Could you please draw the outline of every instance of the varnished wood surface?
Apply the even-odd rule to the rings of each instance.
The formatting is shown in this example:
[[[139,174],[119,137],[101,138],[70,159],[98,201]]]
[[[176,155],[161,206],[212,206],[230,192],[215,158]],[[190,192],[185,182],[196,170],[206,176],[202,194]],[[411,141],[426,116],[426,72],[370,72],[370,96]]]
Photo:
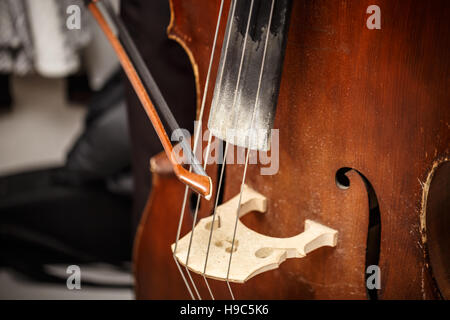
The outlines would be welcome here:
[[[381,237],[380,256],[381,282],[380,299],[431,299],[439,297],[433,278],[421,229],[422,201],[422,186],[435,162],[449,157],[450,131],[449,81],[450,9],[448,1],[380,1],[295,1],[289,34],[275,125],[280,131],[280,171],[274,176],[260,176],[259,166],[249,165],[246,183],[269,199],[267,213],[261,217],[251,215],[243,220],[246,225],[259,232],[273,237],[287,237],[302,232],[304,219],[311,219],[338,230],[340,235],[336,248],[323,248],[305,259],[285,261],[279,269],[259,275],[243,285],[232,285],[237,299],[363,299],[367,298],[364,278],[366,243],[369,217],[368,198],[364,183],[355,171],[349,172],[350,187],[345,190],[336,187],[335,172],[342,167],[355,168],[369,180],[377,195],[381,218]],[[184,189],[168,176],[154,175],[154,188],[141,224],[135,247],[135,274],[137,283],[136,298],[190,298],[171,256],[170,245],[174,240]],[[173,17],[170,37],[178,39],[189,52],[199,84],[204,84],[214,31],[219,1],[172,0]],[[224,201],[238,194],[243,167],[239,165],[227,166]],[[367,17],[366,8],[374,3],[381,8],[382,21],[381,30],[368,30],[365,25]],[[225,283],[210,281],[217,298],[229,298]],[[211,204],[202,200],[201,217],[210,214]],[[194,275],[203,297],[208,297],[202,278]],[[184,232],[193,219],[187,214]]]

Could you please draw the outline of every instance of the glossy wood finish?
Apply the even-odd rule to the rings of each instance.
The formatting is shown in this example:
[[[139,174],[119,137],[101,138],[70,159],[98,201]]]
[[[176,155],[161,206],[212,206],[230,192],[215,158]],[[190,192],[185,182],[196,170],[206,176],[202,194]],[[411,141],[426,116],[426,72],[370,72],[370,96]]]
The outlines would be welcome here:
[[[381,217],[381,244],[380,248],[381,288],[378,294],[379,299],[431,299],[440,297],[427,256],[427,247],[423,220],[422,187],[435,163],[449,157],[450,133],[449,58],[450,42],[449,1],[378,0],[374,1],[306,1],[295,0],[289,34],[275,125],[280,131],[280,168],[277,175],[261,177],[259,164],[249,166],[246,183],[268,198],[268,212],[262,216],[248,215],[242,221],[254,230],[273,237],[289,237],[302,231],[304,219],[311,219],[338,230],[339,238],[337,248],[324,248],[303,259],[294,259],[283,263],[279,269],[259,275],[243,285],[233,284],[233,290],[237,299],[365,299],[365,256],[369,217],[368,196],[364,182],[356,171],[349,171],[350,188],[339,189],[335,182],[336,171],[344,167],[353,168],[365,176],[375,190]],[[135,246],[136,296],[141,299],[156,298],[163,299],[190,298],[170,253],[170,245],[174,240],[184,189],[174,182],[170,175],[154,174],[154,187],[141,223]],[[191,58],[200,96],[212,43],[219,1],[172,0],[173,17],[169,34],[183,45]],[[230,165],[226,170],[224,201],[238,194],[243,169],[241,165]],[[381,30],[366,29],[367,7],[374,4],[381,8],[382,20]],[[217,299],[230,297],[224,283],[210,280]],[[202,200],[200,217],[210,214],[211,204]],[[202,278],[194,275],[203,297],[208,297]],[[187,214],[183,234],[187,232],[192,219]],[[217,169],[211,165],[209,173]]]

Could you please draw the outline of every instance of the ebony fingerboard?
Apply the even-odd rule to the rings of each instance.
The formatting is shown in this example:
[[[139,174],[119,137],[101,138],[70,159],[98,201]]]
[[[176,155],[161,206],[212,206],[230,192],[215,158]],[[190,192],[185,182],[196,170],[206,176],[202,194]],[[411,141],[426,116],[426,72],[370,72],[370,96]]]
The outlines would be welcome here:
[[[270,131],[273,127],[284,57],[288,26],[291,9],[291,0],[254,0],[251,7],[252,1],[248,0],[237,0],[231,4],[228,21],[223,43],[220,62],[218,70],[208,126],[214,136],[239,146],[259,150],[270,150]]]

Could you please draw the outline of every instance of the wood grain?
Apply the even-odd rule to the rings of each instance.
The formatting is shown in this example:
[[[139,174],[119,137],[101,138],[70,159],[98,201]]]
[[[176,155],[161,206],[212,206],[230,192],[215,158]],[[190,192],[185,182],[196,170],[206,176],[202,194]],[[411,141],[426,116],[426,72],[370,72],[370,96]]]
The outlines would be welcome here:
[[[379,299],[431,299],[439,297],[421,234],[422,186],[435,162],[449,157],[450,135],[449,57],[450,43],[450,2],[441,0],[427,1],[400,0],[320,1],[295,0],[289,33],[275,124],[280,134],[280,167],[277,175],[261,176],[259,164],[249,166],[246,183],[268,199],[268,212],[262,217],[250,214],[242,219],[244,224],[253,230],[272,237],[289,237],[301,232],[305,219],[311,219],[339,231],[339,238],[336,248],[322,248],[305,258],[286,261],[278,269],[256,276],[246,283],[232,285],[237,299],[366,299],[365,272],[365,256],[369,217],[368,197],[364,182],[354,170],[349,172],[350,187],[344,190],[336,187],[335,174],[342,167],[354,168],[366,177],[376,191],[381,217],[381,243],[380,250],[381,288],[378,295]],[[183,192],[170,178],[154,175],[155,188],[142,221],[135,248],[135,262],[138,298],[172,299],[189,297],[171,256],[170,245],[173,241]],[[171,0],[173,15],[169,34],[188,50],[197,76],[198,94],[202,93],[219,5],[219,1]],[[224,201],[238,194],[243,165],[231,165],[226,168]],[[366,29],[367,7],[374,4],[381,8],[382,22],[380,31]],[[211,280],[216,298],[230,298],[225,284]],[[209,297],[202,278],[194,275],[202,296]],[[211,206],[202,200],[201,217],[210,214]],[[191,218],[186,216],[186,232]]]

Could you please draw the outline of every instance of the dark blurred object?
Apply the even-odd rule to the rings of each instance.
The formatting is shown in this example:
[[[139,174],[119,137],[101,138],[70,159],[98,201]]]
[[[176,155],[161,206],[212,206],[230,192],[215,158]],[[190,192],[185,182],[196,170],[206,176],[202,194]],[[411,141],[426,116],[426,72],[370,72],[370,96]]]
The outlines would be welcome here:
[[[168,39],[166,30],[170,20],[170,13],[169,0],[135,0],[133,1],[122,1],[121,8],[121,14],[125,24],[137,47],[153,76],[181,128],[189,129],[192,133],[196,109],[196,97],[195,80],[191,64],[186,53],[179,44],[172,40]],[[147,200],[151,185],[151,174],[149,170],[149,161],[151,157],[163,150],[161,144],[131,85],[126,80],[126,95],[129,119],[132,150],[131,154],[134,180],[134,196],[133,219],[134,231],[138,223],[140,216]]]
[[[70,178],[75,177],[81,181],[89,181],[103,179],[109,179],[120,173],[128,171],[131,176],[130,167],[130,147],[128,123],[124,98],[124,91],[122,81],[121,71],[118,71],[108,80],[103,89],[98,92],[93,96],[89,105],[88,113],[85,120],[85,129],[68,154],[67,158],[66,167],[71,173]]]
[[[70,174],[65,167],[32,171],[0,178],[0,260],[3,265],[15,266],[15,262],[22,262],[33,265],[47,263],[107,262],[116,263],[130,260],[130,248],[129,215],[131,201],[129,197],[111,194],[102,181],[98,181],[80,184],[71,184],[67,178]]]
[[[119,266],[130,260],[132,239],[130,218],[132,205],[131,195],[132,191],[128,127],[121,76],[118,71],[107,83],[104,88],[92,96],[85,122],[85,129],[77,140],[69,153],[64,167],[44,169],[0,177],[0,266],[7,266],[38,279],[52,280],[51,275],[45,274],[43,265],[51,263],[69,263],[104,262]]]
[[[87,104],[92,96],[93,92],[89,85],[88,78],[86,74],[77,74],[66,77],[66,98],[69,102],[73,103],[82,104]]]
[[[12,105],[11,87],[10,82],[10,75],[6,74],[0,74],[0,110],[7,110],[11,109]]]

